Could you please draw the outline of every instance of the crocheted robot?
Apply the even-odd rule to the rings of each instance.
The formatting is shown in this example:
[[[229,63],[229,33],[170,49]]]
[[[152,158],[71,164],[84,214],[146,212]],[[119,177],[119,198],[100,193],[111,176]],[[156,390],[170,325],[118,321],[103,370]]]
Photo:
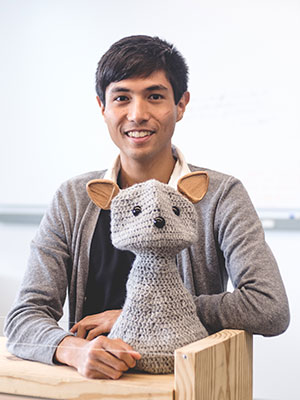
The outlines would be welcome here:
[[[112,328],[109,337],[122,339],[142,355],[136,366],[138,370],[154,373],[172,373],[174,368],[174,350],[178,348],[207,336],[207,332],[197,316],[196,307],[192,297],[184,285],[176,265],[175,254],[197,241],[197,214],[193,203],[198,202],[205,195],[208,185],[208,177],[205,172],[199,171],[184,176],[178,183],[178,191],[167,185],[155,180],[150,180],[122,190],[112,181],[104,180],[93,180],[88,183],[87,190],[92,201],[101,208],[107,209],[111,208],[111,236],[113,245],[122,250],[131,250],[136,256],[129,275],[126,288],[127,293],[122,312]]]

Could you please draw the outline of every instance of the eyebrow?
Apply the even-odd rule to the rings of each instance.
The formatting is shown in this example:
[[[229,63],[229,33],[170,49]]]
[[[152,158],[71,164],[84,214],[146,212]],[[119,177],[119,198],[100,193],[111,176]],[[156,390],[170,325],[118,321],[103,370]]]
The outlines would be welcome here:
[[[146,88],[145,91],[151,92],[154,91],[160,91],[162,90],[165,91],[169,89],[163,85],[159,84],[155,85],[153,85]],[[117,86],[111,90],[112,93],[125,92],[131,92],[131,90],[125,87]]]
[[[166,87],[163,85],[157,84],[159,85],[153,85],[145,89],[148,91],[167,90],[168,90],[167,87]]]

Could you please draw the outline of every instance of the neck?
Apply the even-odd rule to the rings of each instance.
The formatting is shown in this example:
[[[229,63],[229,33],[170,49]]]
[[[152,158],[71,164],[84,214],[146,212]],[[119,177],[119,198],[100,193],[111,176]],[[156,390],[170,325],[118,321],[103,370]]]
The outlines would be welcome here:
[[[122,159],[122,155],[120,155],[121,168],[120,169],[120,176],[119,176],[121,187],[124,189],[137,183],[141,183],[150,179],[155,179],[163,183],[168,183],[174,168],[176,161],[173,156],[171,150],[167,157],[164,157],[158,160],[150,160],[146,162],[139,162],[139,160],[126,160]]]
[[[132,267],[132,274],[138,273],[142,280],[150,274],[151,277],[153,274],[157,276],[161,275],[170,274],[174,275],[178,273],[178,270],[176,266],[176,256],[173,254],[166,255],[167,250],[164,255],[158,254],[154,251],[145,251],[137,254]],[[148,260],[152,260],[151,262]]]

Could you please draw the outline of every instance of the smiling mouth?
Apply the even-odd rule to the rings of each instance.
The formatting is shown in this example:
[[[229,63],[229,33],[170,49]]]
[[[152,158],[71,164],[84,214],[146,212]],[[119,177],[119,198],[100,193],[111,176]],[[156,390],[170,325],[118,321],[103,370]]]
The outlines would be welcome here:
[[[142,130],[144,131],[139,131],[135,130],[137,131],[128,131],[124,133],[129,137],[134,138],[143,138],[149,136],[151,136],[154,132],[155,131]]]

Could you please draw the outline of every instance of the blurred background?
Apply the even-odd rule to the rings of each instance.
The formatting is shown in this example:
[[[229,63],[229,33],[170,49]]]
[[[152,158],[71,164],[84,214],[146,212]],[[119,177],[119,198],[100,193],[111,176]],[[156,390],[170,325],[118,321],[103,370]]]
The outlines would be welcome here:
[[[299,400],[298,373],[299,346],[297,342],[300,323],[298,278],[300,279],[298,250],[300,243],[300,159],[299,155],[300,111],[300,2],[296,0],[189,0],[183,1],[103,0],[0,0],[0,138],[0,334],[3,334],[3,319],[11,305],[25,270],[30,244],[42,215],[59,185],[72,176],[91,170],[99,170],[109,166],[117,151],[110,139],[95,99],[95,71],[100,57],[113,42],[127,35],[140,34],[156,35],[174,44],[185,57],[190,68],[189,89],[191,93],[191,100],[183,120],[178,123],[173,141],[183,152],[188,161],[197,165],[231,174],[242,180],[250,195],[264,226],[267,240],[277,259],[289,298],[292,316],[291,325],[286,333],[276,338],[254,337],[254,398],[269,400]]]

